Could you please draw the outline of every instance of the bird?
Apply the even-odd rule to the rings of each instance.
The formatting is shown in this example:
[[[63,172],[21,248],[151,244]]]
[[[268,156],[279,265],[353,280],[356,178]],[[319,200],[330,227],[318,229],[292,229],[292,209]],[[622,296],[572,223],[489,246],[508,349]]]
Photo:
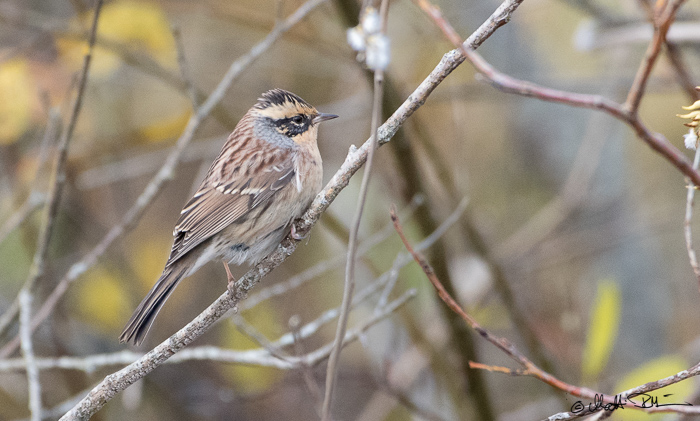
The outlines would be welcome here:
[[[230,291],[235,281],[227,264],[255,264],[271,253],[290,232],[298,239],[292,225],[306,210],[322,187],[322,161],[317,142],[319,123],[339,117],[333,114],[321,113],[297,95],[282,89],[273,89],[264,93],[240,120],[212,164],[198,189],[182,210],[173,232],[174,241],[162,274],[131,316],[119,338],[121,343],[142,344],[159,311],[180,281],[191,275],[208,262],[222,259],[226,270]]]

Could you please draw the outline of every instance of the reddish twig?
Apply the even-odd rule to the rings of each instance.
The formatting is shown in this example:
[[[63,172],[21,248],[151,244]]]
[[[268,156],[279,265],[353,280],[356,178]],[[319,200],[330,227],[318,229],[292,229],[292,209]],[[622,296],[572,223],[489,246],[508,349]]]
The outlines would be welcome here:
[[[506,338],[496,336],[478,324],[475,319],[465,312],[453,298],[449,295],[440,281],[435,275],[431,266],[419,252],[415,251],[406,237],[398,217],[394,208],[391,208],[391,217],[397,232],[406,248],[420,266],[440,297],[450,309],[460,316],[465,322],[484,338],[490,342],[512,359],[522,366],[524,370],[513,370],[501,367],[488,366],[478,363],[470,363],[470,367],[477,368],[484,368],[490,371],[504,372],[510,375],[524,375],[533,377],[555,388],[577,397],[604,404],[613,404],[613,406],[625,406],[626,402],[638,409],[648,412],[661,412],[700,413],[700,407],[696,408],[684,406],[642,407],[634,406],[633,397],[645,393],[655,390],[700,374],[700,364],[672,376],[631,389],[615,395],[607,395],[588,388],[574,385],[564,382],[538,367],[524,355]],[[602,406],[596,409],[603,410]]]
[[[471,49],[469,40],[462,43],[460,37],[451,25],[442,15],[439,9],[426,0],[416,0],[416,2],[435,23],[452,43],[493,86],[505,92],[573,106],[603,111],[630,126],[639,138],[664,157],[681,172],[692,180],[694,184],[700,185],[700,173],[694,169],[689,159],[660,134],[651,132],[637,116],[638,96],[642,94],[650,71],[658,55],[647,54],[640,68],[640,75],[633,84],[627,99],[633,105],[620,104],[599,95],[590,95],[552,89],[508,76],[493,67],[476,52]],[[664,36],[683,0],[676,0],[667,8],[658,21],[662,23],[659,27]]]
[[[470,360],[469,367],[473,369],[480,369],[493,372],[498,372],[510,375],[526,375],[527,373],[522,370],[514,370],[506,367],[490,365],[485,364],[471,361]]]
[[[666,7],[655,12],[652,21],[654,28],[654,34],[651,41],[648,46],[643,60],[638,69],[633,83],[631,87],[626,101],[623,107],[630,115],[636,117],[649,77],[663,45],[665,44],[666,39],[666,35],[675,18],[676,13],[685,0],[674,0],[670,2],[659,2],[660,7]]]
[[[421,267],[442,300],[448,307],[458,315],[481,336],[493,344],[512,359],[517,362],[525,368],[524,374],[536,377],[548,384],[577,396],[586,397],[592,397],[599,393],[590,389],[574,386],[561,381],[540,369],[519,351],[508,339],[495,336],[481,326],[478,322],[462,309],[458,303],[451,297],[435,274],[431,266],[423,256],[412,247],[404,233],[395,209],[392,207],[390,214],[396,230],[407,250]],[[613,396],[606,396],[612,400]]]
[[[664,44],[666,48],[666,55],[677,76],[678,83],[692,100],[693,102],[700,99],[700,96],[696,90],[695,86],[692,82],[692,76],[688,70],[683,60],[680,49],[673,43],[664,36]],[[656,15],[651,0],[639,0],[640,5],[647,15],[648,21],[654,25]]]

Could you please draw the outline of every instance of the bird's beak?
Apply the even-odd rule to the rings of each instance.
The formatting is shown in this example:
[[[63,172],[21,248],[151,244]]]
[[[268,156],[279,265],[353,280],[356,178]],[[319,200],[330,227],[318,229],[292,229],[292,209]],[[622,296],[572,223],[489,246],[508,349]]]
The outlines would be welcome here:
[[[338,115],[337,115],[322,113],[317,114],[312,120],[312,122],[314,125],[327,120],[333,119],[338,117]]]

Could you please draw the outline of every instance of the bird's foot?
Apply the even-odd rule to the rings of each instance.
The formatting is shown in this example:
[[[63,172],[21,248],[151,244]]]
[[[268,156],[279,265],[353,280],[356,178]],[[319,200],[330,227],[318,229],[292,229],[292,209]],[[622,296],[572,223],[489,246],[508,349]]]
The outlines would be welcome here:
[[[291,229],[291,237],[296,240],[299,241],[307,237],[308,236],[308,232],[306,235],[303,235],[297,232],[294,224],[292,224]]]
[[[227,262],[226,261],[222,261],[224,265],[227,275],[228,282],[227,284],[227,288],[229,292],[230,295],[235,295],[236,290],[235,283],[235,279],[232,273],[231,272]]]

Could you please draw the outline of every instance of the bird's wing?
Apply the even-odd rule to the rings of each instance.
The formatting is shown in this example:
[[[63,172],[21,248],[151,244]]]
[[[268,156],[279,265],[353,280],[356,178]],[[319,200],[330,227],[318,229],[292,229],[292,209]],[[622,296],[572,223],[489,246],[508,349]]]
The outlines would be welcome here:
[[[232,179],[225,180],[215,183],[204,183],[193,197],[185,206],[174,230],[175,239],[167,265],[172,264],[195,247],[236,221],[245,220],[251,211],[270,200],[274,194],[283,188],[295,179],[295,172],[291,154],[276,155],[273,162],[263,162],[257,160],[255,167],[248,168],[245,175],[240,174]]]

